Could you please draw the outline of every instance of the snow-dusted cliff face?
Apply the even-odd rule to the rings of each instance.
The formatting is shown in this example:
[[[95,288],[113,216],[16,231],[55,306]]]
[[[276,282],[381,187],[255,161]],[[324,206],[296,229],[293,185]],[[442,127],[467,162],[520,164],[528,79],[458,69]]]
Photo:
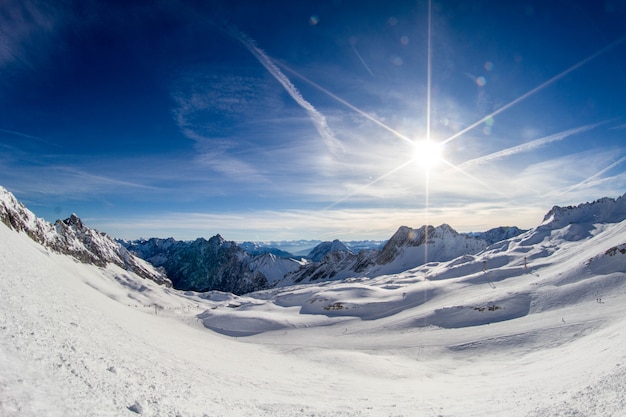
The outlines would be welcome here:
[[[165,268],[175,288],[183,290],[204,291],[215,290],[240,294],[267,288],[269,283],[265,275],[251,267],[251,261],[255,258],[233,242],[224,240],[219,234],[208,239],[199,238],[192,242],[154,238],[126,243],[127,249],[153,264]]]
[[[277,256],[272,253],[265,253],[254,257],[250,262],[250,269],[259,272],[265,276],[270,286],[273,286],[278,281],[282,280],[286,275],[295,271],[307,264],[306,260],[298,260],[291,258],[285,258]]]
[[[485,232],[473,233],[469,235],[486,241],[489,245],[505,240],[510,239],[524,233],[529,230],[524,230],[514,226],[510,227],[506,226],[504,227],[499,227],[491,229]]]
[[[423,226],[417,230],[402,225],[385,245],[376,259],[376,265],[386,265],[408,257],[415,260],[411,263],[415,266],[431,261],[446,261],[465,254],[475,253],[485,248],[487,244],[484,240],[460,234],[447,224],[443,224],[437,227]],[[411,248],[420,248],[423,250],[415,250]]]
[[[109,264],[114,264],[135,273],[144,278],[150,279],[160,284],[170,286],[171,283],[163,271],[155,268],[148,263],[128,252],[128,250],[104,233],[86,227],[80,219],[74,214],[64,220],[57,220],[54,225],[37,217],[14,197],[9,191],[0,186],[0,220],[8,227],[16,231],[26,233],[31,239],[55,252],[72,256],[81,262],[103,267]]]

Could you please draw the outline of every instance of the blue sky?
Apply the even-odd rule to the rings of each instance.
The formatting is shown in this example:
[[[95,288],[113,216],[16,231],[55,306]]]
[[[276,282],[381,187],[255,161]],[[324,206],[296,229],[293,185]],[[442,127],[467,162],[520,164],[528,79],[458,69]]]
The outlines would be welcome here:
[[[331,239],[387,239],[400,225],[449,224],[459,231],[480,231],[502,225],[535,227],[552,205],[576,204],[606,196],[615,197],[626,193],[626,3],[622,0],[578,1],[421,1],[115,1],[66,1],[48,2],[5,0],[0,13],[0,182],[38,215],[50,221],[77,213],[88,225],[120,238],[169,237],[188,239],[220,233],[228,240]],[[442,146],[441,160],[416,156],[416,144],[427,138]]]

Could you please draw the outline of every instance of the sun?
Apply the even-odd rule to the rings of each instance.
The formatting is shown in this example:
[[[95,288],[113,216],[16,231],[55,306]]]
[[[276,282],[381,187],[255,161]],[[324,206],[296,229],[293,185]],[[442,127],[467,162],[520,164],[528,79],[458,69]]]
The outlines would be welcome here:
[[[429,170],[437,166],[443,159],[443,143],[435,141],[431,139],[422,139],[413,142],[413,161],[415,161],[419,167]]]

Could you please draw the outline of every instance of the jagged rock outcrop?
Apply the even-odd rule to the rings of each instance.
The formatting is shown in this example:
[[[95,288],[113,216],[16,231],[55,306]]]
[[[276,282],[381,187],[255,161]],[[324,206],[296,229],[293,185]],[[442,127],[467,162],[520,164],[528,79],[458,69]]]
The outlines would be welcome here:
[[[333,251],[326,254],[320,261],[307,264],[303,266],[298,270],[287,275],[281,285],[285,285],[318,281],[343,279],[354,276],[354,271],[358,262],[359,256],[354,254],[350,251]],[[364,250],[362,253],[366,253]]]
[[[26,233],[31,239],[55,252],[71,256],[81,262],[103,267],[109,264],[114,264],[134,273],[143,278],[150,279],[162,285],[171,286],[170,281],[163,270],[157,269],[148,263],[134,256],[125,248],[107,235],[85,226],[79,217],[74,214],[64,220],[58,220],[53,224],[37,217],[4,188],[0,187],[0,220],[8,227],[18,232]]]
[[[591,224],[620,222],[626,218],[626,193],[617,199],[607,197],[599,199],[593,202],[584,203],[577,206],[569,206],[565,207],[555,206],[545,215],[542,224],[537,228],[543,230],[554,229],[558,229],[573,223],[587,223]]]
[[[473,233],[469,235],[486,241],[488,245],[489,245],[518,236],[528,231],[514,226],[504,226],[491,229],[485,232]]]
[[[127,249],[153,264],[164,268],[172,281],[174,288],[185,290],[202,291],[215,290],[240,294],[268,288],[270,283],[264,274],[257,270],[253,270],[250,266],[253,257],[247,253],[234,242],[224,240],[219,234],[208,239],[199,238],[192,242],[178,241],[174,239],[160,239],[156,238],[126,243]]]

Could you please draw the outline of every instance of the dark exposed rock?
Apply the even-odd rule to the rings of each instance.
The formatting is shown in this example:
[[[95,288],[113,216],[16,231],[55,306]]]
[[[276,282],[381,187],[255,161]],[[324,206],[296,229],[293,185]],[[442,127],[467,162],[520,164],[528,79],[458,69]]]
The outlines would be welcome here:
[[[127,244],[127,248],[156,266],[161,266],[166,270],[175,288],[185,290],[202,291],[215,290],[240,294],[268,288],[269,284],[265,276],[261,273],[250,268],[250,262],[254,259],[234,242],[226,241],[218,234],[208,240],[201,238],[191,242],[152,238],[148,240],[132,242]]]

